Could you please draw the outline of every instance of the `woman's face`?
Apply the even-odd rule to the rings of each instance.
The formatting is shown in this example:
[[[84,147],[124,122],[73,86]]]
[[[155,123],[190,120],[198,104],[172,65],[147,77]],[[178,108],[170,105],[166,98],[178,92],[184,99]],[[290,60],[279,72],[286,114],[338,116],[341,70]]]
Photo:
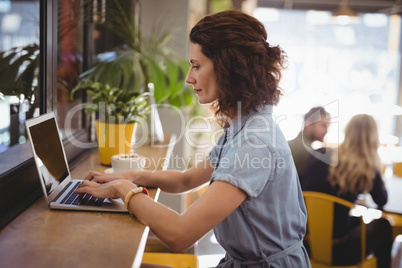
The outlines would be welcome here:
[[[190,43],[189,50],[189,60],[191,65],[186,78],[186,83],[192,85],[194,90],[198,97],[198,102],[201,104],[206,104],[214,102],[218,98],[217,89],[216,75],[215,75],[213,62],[201,52],[201,48],[198,44]]]

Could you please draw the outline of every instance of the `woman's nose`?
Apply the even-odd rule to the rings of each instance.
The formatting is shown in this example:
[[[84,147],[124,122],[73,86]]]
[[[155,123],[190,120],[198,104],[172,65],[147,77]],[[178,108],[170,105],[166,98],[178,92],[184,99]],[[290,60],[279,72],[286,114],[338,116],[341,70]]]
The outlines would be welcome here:
[[[190,73],[191,73],[191,69],[190,69],[187,74],[185,80],[186,83],[192,85],[195,83],[195,79],[192,77]]]

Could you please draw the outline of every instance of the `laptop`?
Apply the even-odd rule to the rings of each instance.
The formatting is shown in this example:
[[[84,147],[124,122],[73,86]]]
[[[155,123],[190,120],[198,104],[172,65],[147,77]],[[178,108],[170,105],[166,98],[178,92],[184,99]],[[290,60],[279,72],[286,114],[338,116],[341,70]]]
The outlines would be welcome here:
[[[72,179],[69,168],[62,141],[60,136],[57,121],[54,112],[50,112],[28,120],[25,123],[27,132],[32,149],[35,162],[39,176],[43,194],[48,205],[52,209],[76,210],[93,211],[128,212],[121,199],[101,199],[93,197],[87,194],[83,196],[71,192],[78,187],[82,180],[78,180]]]

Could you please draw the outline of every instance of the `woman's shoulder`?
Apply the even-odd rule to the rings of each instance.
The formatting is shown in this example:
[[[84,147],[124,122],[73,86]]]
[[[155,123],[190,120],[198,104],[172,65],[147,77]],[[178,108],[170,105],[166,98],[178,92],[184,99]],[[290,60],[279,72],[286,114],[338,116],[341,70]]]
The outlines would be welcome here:
[[[268,106],[263,109],[261,108],[259,112],[253,114],[246,117],[246,120],[243,120],[243,125],[241,131],[241,135],[237,138],[244,139],[252,144],[266,145],[266,148],[274,148],[272,147],[281,148],[287,146],[287,141],[275,119],[272,115],[272,106]]]

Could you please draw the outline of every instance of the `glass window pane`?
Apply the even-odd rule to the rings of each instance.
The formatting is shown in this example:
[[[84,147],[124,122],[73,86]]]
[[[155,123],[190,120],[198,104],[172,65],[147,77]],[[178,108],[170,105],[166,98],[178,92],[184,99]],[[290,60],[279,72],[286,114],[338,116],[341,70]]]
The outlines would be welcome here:
[[[359,113],[367,113],[373,115],[378,122],[382,143],[395,142],[400,134],[395,133],[396,116],[401,113],[402,108],[398,104],[398,93],[401,55],[399,49],[401,17],[395,15],[391,16],[383,14],[359,14],[359,19],[353,23],[341,24],[333,19],[330,12],[275,9],[269,8],[256,8],[254,15],[265,24],[268,34],[268,42],[273,45],[280,45],[288,55],[288,66],[283,75],[281,86],[284,91],[284,96],[274,111],[288,140],[294,138],[302,128],[303,115],[312,107],[318,105],[325,106],[331,114],[332,122],[326,138],[327,143],[336,143],[342,141],[343,129],[345,125],[352,116]]]
[[[38,100],[35,96],[38,91],[38,83],[37,76],[39,69],[39,1],[6,1],[0,1],[0,82],[0,90],[1,94],[0,101],[0,108],[1,112],[0,123],[0,152],[4,152],[11,146],[15,144],[23,144],[25,141],[25,132],[23,124],[26,117],[32,117],[38,105]]]
[[[51,9],[58,10],[56,15],[51,18],[42,18],[44,22],[52,25],[57,31],[48,30],[44,35],[48,43],[47,52],[54,50],[52,46],[57,45],[57,59],[49,52],[46,61],[46,82],[56,86],[40,85],[40,43],[40,1],[29,1],[8,0],[0,2],[0,130],[0,176],[23,163],[32,157],[31,148],[26,143],[25,120],[38,115],[41,111],[45,112],[55,110],[63,139],[68,135],[80,135],[79,140],[85,139],[83,116],[82,110],[71,113],[78,104],[82,102],[82,96],[78,94],[70,101],[70,93],[83,69],[83,42],[82,1],[68,0],[59,0],[43,3],[46,7],[47,12],[56,13]],[[47,19],[58,19],[57,24]],[[57,33],[57,38],[52,36],[53,32]],[[73,155],[77,155],[78,151],[74,149]],[[57,81],[53,74],[57,73]],[[70,150],[66,151],[70,160],[69,154]],[[42,99],[47,103],[41,103]],[[55,66],[53,70],[51,66]]]
[[[39,71],[39,31],[40,1],[15,1],[5,0],[0,2],[0,110],[0,159],[5,157],[6,151],[10,151],[14,147],[24,144],[26,140],[24,123],[26,119],[38,114],[39,100],[39,87],[38,83]],[[13,160],[14,165],[30,157],[30,153],[17,153],[23,151],[23,148],[19,148],[7,153],[8,160]],[[0,173],[8,170],[2,166]],[[1,159],[2,164],[6,163]]]
[[[73,131],[82,128],[82,109],[78,109],[78,104],[82,102],[82,96],[79,94],[75,94],[74,99],[70,101],[70,93],[73,88],[77,84],[77,80],[83,69],[83,32],[82,5],[81,1],[59,0],[58,39],[57,87],[57,113],[59,126],[62,130],[64,136],[66,127]]]

